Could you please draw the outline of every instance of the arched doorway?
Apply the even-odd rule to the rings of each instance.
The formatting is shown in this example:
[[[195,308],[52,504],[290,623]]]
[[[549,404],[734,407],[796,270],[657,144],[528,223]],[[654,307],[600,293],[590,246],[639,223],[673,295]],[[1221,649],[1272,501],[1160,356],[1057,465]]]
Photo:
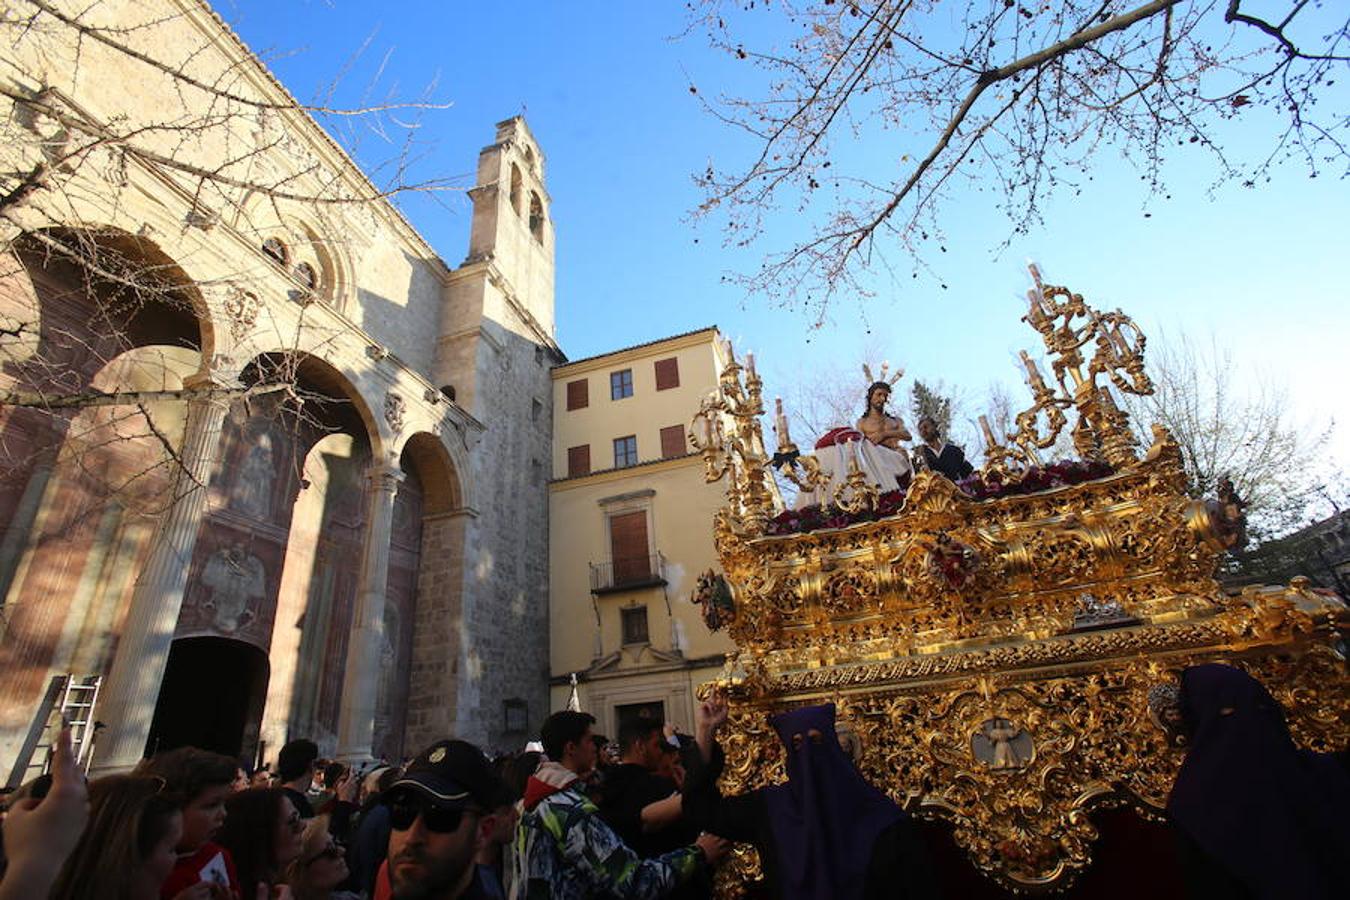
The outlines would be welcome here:
[[[268,659],[263,651],[245,642],[217,637],[191,637],[173,640],[146,747],[147,755],[183,746],[193,746],[231,756],[252,758],[255,754],[269,674]]]

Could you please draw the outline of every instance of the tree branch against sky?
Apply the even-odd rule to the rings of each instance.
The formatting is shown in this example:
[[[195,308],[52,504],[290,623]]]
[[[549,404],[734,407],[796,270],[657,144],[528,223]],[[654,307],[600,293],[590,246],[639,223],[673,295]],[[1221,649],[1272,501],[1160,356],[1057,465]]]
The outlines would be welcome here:
[[[827,0],[756,3],[703,0],[690,7],[715,48],[763,71],[757,96],[699,94],[710,112],[749,142],[748,156],[713,159],[697,178],[706,195],[698,213],[722,217],[729,244],[749,247],[766,234],[769,220],[792,208],[808,222],[787,246],[769,246],[762,268],[735,277],[750,292],[823,311],[840,292],[866,294],[868,267],[904,256],[919,270],[957,212],[946,205],[958,184],[991,191],[1010,224],[1010,239],[1040,223],[1043,206],[1052,195],[1078,190],[1106,150],[1122,154],[1141,172],[1145,192],[1164,192],[1164,165],[1177,145],[1203,151],[1216,183],[1234,181],[1254,187],[1281,163],[1300,165],[1311,175],[1345,176],[1350,160],[1345,141],[1350,121],[1340,104],[1318,104],[1350,64],[1350,17],[1342,4],[1300,0],[1130,0],[1068,0],[1034,3],[1027,0]],[[1229,145],[1230,121],[1254,139],[1240,150]]]

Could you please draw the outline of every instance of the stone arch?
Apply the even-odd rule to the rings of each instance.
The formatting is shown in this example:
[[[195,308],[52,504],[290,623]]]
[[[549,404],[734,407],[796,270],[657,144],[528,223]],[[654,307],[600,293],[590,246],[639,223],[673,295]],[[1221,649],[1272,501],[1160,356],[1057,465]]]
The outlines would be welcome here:
[[[351,429],[352,434],[368,442],[372,458],[385,459],[386,441],[381,429],[379,418],[358,386],[358,379],[348,370],[339,368],[321,357],[303,350],[271,349],[260,353],[243,367],[239,377],[247,384],[272,383],[280,387],[283,394],[291,391],[295,393],[288,401],[302,408],[312,407],[319,416],[336,430]]]
[[[184,404],[170,395],[200,369],[214,345],[210,314],[200,290],[182,268],[153,241],[112,227],[52,228],[29,231],[15,240],[0,273],[0,312],[7,325],[30,328],[31,340],[7,347],[0,365],[0,389],[48,399],[28,406],[21,399],[0,409],[0,508],[0,605],[13,605],[0,654],[0,665],[14,676],[5,680],[0,708],[21,718],[29,714],[51,666],[101,672],[111,656],[111,642],[172,477],[163,442],[180,443]],[[139,405],[91,405],[89,397],[124,390],[171,392]],[[11,727],[26,722],[0,721],[0,740],[7,741]],[[49,404],[56,396],[70,399],[68,406]]]
[[[518,165],[513,162],[510,167],[510,187],[509,198],[511,207],[517,216],[523,215],[523,179]]]
[[[529,219],[529,229],[534,238],[541,243],[544,241],[544,233],[545,217],[542,202],[537,192],[531,191],[530,196]]]
[[[428,432],[419,432],[414,434],[404,443],[401,455],[401,466],[405,471],[415,471],[423,486],[426,515],[435,515],[457,511],[464,506],[464,493],[458,474],[458,468],[448,449],[440,439]]]
[[[257,267],[262,273],[277,270],[277,264],[263,252],[263,243],[270,238],[280,239],[287,247],[287,261],[279,268],[295,286],[295,299],[301,299],[306,292],[294,269],[303,263],[312,266],[318,277],[318,286],[312,295],[343,313],[350,305],[356,286],[355,268],[346,245],[335,237],[348,229],[311,209],[309,215],[297,214],[289,206],[284,210],[277,209],[275,201],[256,189],[250,192],[237,206],[233,226],[254,244],[254,249],[267,265]]]
[[[465,484],[449,449],[433,434],[422,431],[411,436],[404,446],[400,462],[407,476],[404,484],[418,489],[422,509],[419,526],[420,548],[416,566],[411,617],[403,610],[408,645],[406,707],[401,711],[406,722],[403,746],[411,749],[426,745],[440,735],[452,733],[455,728],[466,539],[472,514],[465,504]],[[390,566],[390,597],[405,596],[408,588],[396,582],[409,574]],[[410,526],[397,520],[397,505],[395,529],[410,530]]]

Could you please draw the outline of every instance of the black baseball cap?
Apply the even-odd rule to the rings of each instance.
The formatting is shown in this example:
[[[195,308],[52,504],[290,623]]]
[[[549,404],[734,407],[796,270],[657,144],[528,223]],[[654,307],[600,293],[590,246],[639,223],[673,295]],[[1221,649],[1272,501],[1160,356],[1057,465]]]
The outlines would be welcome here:
[[[484,809],[492,809],[500,792],[500,780],[484,755],[475,745],[459,740],[441,740],[425,749],[411,762],[400,779],[388,788],[391,794],[401,789],[410,789],[443,806],[477,806]]]

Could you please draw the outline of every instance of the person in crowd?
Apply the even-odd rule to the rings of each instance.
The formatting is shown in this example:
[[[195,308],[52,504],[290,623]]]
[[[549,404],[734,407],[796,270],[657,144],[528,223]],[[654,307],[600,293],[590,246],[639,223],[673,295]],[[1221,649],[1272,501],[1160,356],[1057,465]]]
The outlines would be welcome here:
[[[348,847],[348,861],[351,872],[350,885],[368,896],[373,894],[377,874],[386,857],[390,834],[389,809],[382,801],[384,794],[401,775],[400,768],[381,765],[365,777],[362,787],[362,802],[354,836]]]
[[[354,771],[339,763],[330,763],[325,772],[325,782],[333,786],[333,791],[323,794],[328,798],[320,803],[316,801],[317,813],[328,817],[330,830],[338,842],[344,845],[349,844],[353,836],[355,820],[360,808],[356,803],[362,783]],[[340,767],[340,772],[334,767]]]
[[[159,891],[163,900],[173,900],[194,884],[219,885],[228,892],[239,893],[240,885],[231,853],[215,840],[226,819],[225,801],[231,796],[238,763],[230,757],[191,747],[184,747],[162,753],[142,762],[132,774],[163,779],[166,793],[176,799],[182,812],[182,833],[176,849],[179,858]]]
[[[436,742],[418,755],[384,794],[391,826],[387,859],[376,878],[375,900],[483,900],[487,897],[477,877],[476,856],[489,841],[497,825],[491,811],[499,796],[500,784],[487,759],[476,746],[456,739]]]
[[[249,787],[270,787],[272,784],[272,773],[266,764],[253,773],[249,782]]]
[[[723,759],[714,741],[710,764],[692,775],[684,796],[685,812],[699,826],[733,841],[753,843],[758,851],[770,896],[795,900],[860,900],[864,898],[927,898],[939,896],[933,871],[921,848],[921,838],[908,816],[888,797],[865,780],[841,747],[836,731],[834,704],[800,708],[770,718],[785,749],[787,782],[724,799],[715,787]],[[726,706],[719,698],[699,705],[700,726],[713,734],[726,721]]]
[[[495,785],[488,812],[494,824],[486,840],[476,853],[475,859],[478,887],[483,896],[495,900],[506,900],[505,860],[510,856],[507,851],[513,840],[518,817],[516,802],[519,798],[512,793],[494,766]]]
[[[1168,800],[1166,812],[1178,833],[1184,872],[1192,897],[1319,900],[1346,896],[1346,864],[1350,857],[1350,778],[1334,756],[1298,750],[1291,739],[1281,707],[1257,680],[1233,666],[1209,664],[1187,668],[1182,674],[1179,701],[1189,747]]]
[[[290,864],[300,856],[305,825],[288,792],[280,788],[252,789],[233,795],[226,801],[227,815],[219,836],[220,843],[229,850],[237,870],[238,882],[243,888],[241,896],[247,898],[280,885]]]
[[[972,465],[967,460],[961,447],[947,442],[939,430],[937,422],[930,416],[923,416],[919,421],[917,427],[922,442],[915,453],[922,465],[954,482],[970,476],[974,470]]]
[[[231,785],[231,791],[236,792],[246,790],[251,786],[252,778],[245,764],[241,763],[237,766],[235,778]]]
[[[70,729],[67,725],[59,731],[52,755],[50,786],[43,797],[24,795],[21,790],[9,798],[4,822],[6,867],[0,882],[0,900],[30,900],[47,897],[67,860],[79,842],[89,815],[88,795],[84,777],[75,760]]]
[[[668,768],[666,761],[678,757],[678,748],[672,748],[660,722],[649,718],[633,718],[623,723],[619,732],[621,763],[610,771],[605,799],[599,808],[602,817],[623,841],[643,858],[650,858],[692,842],[692,839],[679,841],[670,846],[666,830],[679,822],[682,814],[682,803],[674,779],[658,774],[662,768]]]
[[[278,753],[277,764],[277,778],[281,789],[285,790],[303,819],[314,817],[314,810],[310,800],[310,791],[313,785],[319,753],[317,745],[311,740],[302,738],[288,742]]]
[[[323,764],[316,769],[317,773],[313,789],[310,793],[311,804],[317,814],[322,814],[328,803],[337,798],[337,788],[350,774],[350,768],[342,763],[334,761],[319,761]],[[354,786],[353,794],[359,785]]]
[[[591,729],[595,717],[585,713],[567,710],[555,713],[544,722],[541,735],[547,759],[527,782],[523,814],[516,830],[513,895],[530,900],[618,896],[630,898],[661,898],[717,860],[725,850],[725,842],[710,835],[700,835],[694,844],[652,859],[642,860],[605,823],[577,783],[596,763],[596,750]]]
[[[302,836],[302,853],[286,868],[286,884],[290,889],[293,900],[359,900],[359,894],[339,889],[349,875],[343,846],[333,838],[327,816],[320,814],[306,823]]]
[[[664,728],[653,719],[637,718],[623,723],[619,739],[623,754],[621,764],[612,769],[607,777],[606,803],[601,808],[601,815],[627,845],[644,858],[653,858],[695,842],[700,831],[683,818],[683,802],[679,791],[684,771],[682,737],[672,728]],[[670,893],[670,897],[691,898],[710,896],[711,882],[704,872]]]
[[[63,867],[49,896],[54,900],[155,900],[177,860],[176,850],[182,834],[183,815],[175,798],[163,792],[165,782],[159,778],[130,775],[113,775],[94,782],[89,786],[89,819],[77,846]]]

